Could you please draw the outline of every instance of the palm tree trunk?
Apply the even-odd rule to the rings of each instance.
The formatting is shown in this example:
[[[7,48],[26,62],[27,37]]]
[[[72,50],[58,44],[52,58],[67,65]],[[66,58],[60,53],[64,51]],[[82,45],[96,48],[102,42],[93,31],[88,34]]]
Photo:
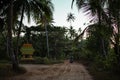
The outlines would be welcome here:
[[[20,25],[18,31],[17,39],[17,43],[15,44],[17,44],[16,55],[15,53],[16,59],[18,61],[18,57],[17,59],[19,52],[19,41],[20,35],[22,24],[23,19],[24,15],[24,6],[23,4],[21,17],[20,21]],[[20,62],[18,62],[18,63],[19,63]]]
[[[120,36],[119,38],[120,34],[120,26],[119,19],[120,21],[119,16],[118,14],[117,20],[118,32],[116,40],[116,52],[119,65],[120,63],[120,46],[119,48],[120,44],[119,45],[120,38],[119,40]]]
[[[49,45],[48,36],[47,25],[45,22],[45,26],[46,36],[47,48],[47,55],[49,58]]]
[[[101,13],[100,9],[96,10],[98,11],[98,22],[100,26],[101,24]]]
[[[18,64],[16,63],[15,56],[13,51],[12,38],[12,33],[13,19],[13,0],[11,0],[10,3],[8,15],[8,35],[7,33],[8,39],[7,37],[8,41],[8,52],[9,52],[12,63],[13,70],[19,69],[18,68]]]
[[[103,51],[101,51],[104,56],[106,57],[106,51],[104,45],[105,45],[104,40],[100,34],[100,38],[101,42],[100,40],[101,44],[101,50]],[[98,19],[99,29],[101,29],[101,8],[99,8],[97,9],[98,15]]]
[[[117,13],[116,12],[117,17],[116,15],[118,29],[118,34],[114,35],[115,39],[115,43],[112,42],[114,46],[114,52],[116,55],[116,57],[118,61],[119,64],[120,62],[120,56],[118,56],[119,52],[120,52],[119,43],[119,37],[120,31],[119,27],[120,25],[118,21],[119,21],[119,16],[118,18],[119,14]],[[112,20],[111,15],[112,17],[111,11],[112,13],[110,6],[110,5],[114,4],[110,2],[112,1],[109,1],[109,11],[108,9],[109,13],[109,19],[111,20],[107,21],[110,23],[108,23],[109,27],[112,27],[111,23],[112,24],[111,18]]]
[[[102,42],[103,54],[106,59],[107,55],[105,47],[105,41],[106,40],[102,39]]]

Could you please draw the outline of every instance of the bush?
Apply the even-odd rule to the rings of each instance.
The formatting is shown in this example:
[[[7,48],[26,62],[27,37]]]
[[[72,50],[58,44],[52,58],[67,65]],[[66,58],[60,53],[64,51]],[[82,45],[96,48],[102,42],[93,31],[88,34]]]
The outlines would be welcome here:
[[[0,60],[0,63],[10,63],[10,61],[6,60]]]
[[[32,60],[21,60],[20,63],[25,64],[50,64],[63,63],[65,61],[61,60],[55,60],[45,57],[44,58],[40,57],[36,57]]]
[[[50,64],[51,62],[51,60],[46,57],[44,57],[43,60],[44,64]]]
[[[79,54],[81,53],[75,53],[73,54],[74,60],[80,60],[81,55]]]
[[[35,63],[39,64],[43,64],[44,62],[43,58],[39,57],[35,57]]]

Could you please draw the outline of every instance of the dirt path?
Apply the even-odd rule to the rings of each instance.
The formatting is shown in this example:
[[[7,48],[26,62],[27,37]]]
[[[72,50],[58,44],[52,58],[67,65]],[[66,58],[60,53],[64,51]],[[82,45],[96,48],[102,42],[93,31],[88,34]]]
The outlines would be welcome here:
[[[21,65],[27,69],[27,72],[25,74],[18,76],[12,77],[14,78],[10,78],[7,80],[92,80],[92,78],[89,74],[88,72],[82,64],[74,63],[70,63],[67,61],[63,62],[65,63],[50,65],[31,65],[29,64]]]

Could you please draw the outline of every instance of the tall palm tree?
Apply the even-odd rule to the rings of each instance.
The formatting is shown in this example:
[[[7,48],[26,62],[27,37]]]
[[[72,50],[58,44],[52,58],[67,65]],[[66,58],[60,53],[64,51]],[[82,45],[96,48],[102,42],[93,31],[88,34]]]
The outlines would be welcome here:
[[[18,66],[17,58],[16,58],[18,53],[18,46],[20,34],[22,25],[23,17],[24,19],[24,14],[26,14],[28,18],[28,23],[30,19],[31,16],[36,22],[39,19],[43,18],[41,17],[43,13],[48,17],[51,17],[53,13],[53,3],[52,5],[51,0],[1,0],[0,3],[0,16],[2,15],[9,18],[6,18],[9,20],[7,21],[8,27],[8,45],[9,43],[8,47],[9,51],[8,51],[10,55],[13,58],[11,58],[14,65],[12,66]],[[15,23],[18,18],[19,16],[20,18],[20,25],[18,30],[17,43],[17,54],[15,55],[14,56],[12,45],[12,28],[14,25],[12,24],[16,24]],[[6,16],[6,14],[9,9],[9,12]]]
[[[6,27],[7,29],[6,29],[6,32],[12,32],[10,30],[12,26],[10,25],[13,24],[10,22],[11,21],[10,19],[11,19],[11,16],[10,16],[12,12],[12,3],[11,0],[2,0],[0,1],[0,24],[2,24],[0,26],[1,29],[0,31],[4,38],[4,40],[6,41],[6,47],[7,47],[7,50],[6,50],[7,51],[7,55],[9,55],[10,56],[12,52],[11,52],[11,49],[10,49],[12,47],[8,48],[9,46],[11,46],[11,43],[12,43],[10,39],[11,39],[11,35],[10,34],[6,34],[6,36],[4,36],[3,31],[5,31],[4,28],[5,28],[5,24],[7,24],[7,27]],[[6,9],[7,8],[9,7],[9,9],[7,10],[7,12],[5,12]],[[10,3],[11,3],[11,7],[10,7]],[[9,17],[6,16],[8,15]],[[10,27],[8,28],[8,26]],[[6,36],[8,36],[6,37]],[[6,39],[6,38],[8,38]],[[11,58],[13,60],[13,59]],[[5,13],[4,12],[5,12]],[[6,20],[7,20],[7,21]],[[8,41],[9,41],[9,42]]]
[[[72,26],[72,20],[74,23],[75,17],[73,13],[68,13],[67,17],[67,21],[70,22],[70,26]]]
[[[13,0],[10,0],[10,4],[8,8],[9,12],[8,10],[8,16],[7,14],[8,18],[8,21],[7,19],[8,23],[7,22],[8,27],[7,25],[8,35],[7,33],[8,37],[7,36],[8,39],[8,51],[10,55],[12,62],[13,68],[14,70],[18,69],[18,67],[17,63],[15,59],[15,56],[13,52],[12,38],[12,33],[13,19]]]
[[[105,17],[102,17],[104,13],[104,7],[107,0],[97,0],[99,1],[94,0],[72,0],[72,2],[71,6],[73,6],[73,3],[76,1],[76,6],[77,4],[78,9],[84,8],[84,11],[89,13],[93,14],[91,15],[95,17],[96,14],[97,16],[99,24],[100,22],[101,24],[101,19]],[[90,11],[91,12],[89,12],[89,11]]]
[[[70,39],[73,40],[77,35],[77,34],[75,30],[75,28],[74,30],[72,26],[71,25],[69,31]]]
[[[50,6],[50,10],[47,10],[47,8],[44,10],[46,11],[41,13],[41,18],[37,20],[37,24],[39,24],[44,27],[45,27],[46,36],[47,50],[47,56],[50,57],[49,54],[49,46],[48,33],[47,26],[49,25],[53,25],[50,23],[53,23],[53,18],[52,11],[54,10],[53,5],[50,0],[46,0],[46,3],[49,9]],[[49,13],[49,11],[50,11],[50,12]],[[45,12],[46,12],[46,13],[45,14]],[[47,14],[48,13],[50,14]]]
[[[104,11],[104,7],[107,0],[97,0],[99,1],[93,0],[72,0],[72,5],[70,6],[72,6],[74,1],[76,1],[76,6],[77,4],[78,9],[83,8],[84,8],[86,13],[88,11],[89,12],[90,11],[94,18],[96,14],[97,15],[97,19],[99,24],[100,25],[96,27],[99,27],[100,32],[101,30],[100,31],[102,23],[101,21],[105,22],[103,20],[106,18],[102,17],[106,15]],[[101,49],[104,54],[106,54],[105,48],[104,47],[104,43],[105,43],[103,38],[101,37],[103,36],[99,36],[101,41],[101,47],[102,45]],[[103,22],[103,24],[104,24],[104,23]]]
[[[30,21],[30,17],[34,17],[33,18],[36,22],[39,18],[40,20],[43,12],[46,16],[52,16],[53,6],[50,0],[16,0],[14,3],[14,9],[16,13],[14,14],[17,15],[17,14],[21,15],[20,21],[20,25],[18,30],[17,43],[17,55],[18,53],[18,44],[19,40],[18,42],[19,39],[21,30],[23,18],[24,16],[24,14],[26,14],[28,18],[28,23]]]
[[[114,50],[117,56],[118,62],[119,64],[120,62],[120,46],[119,48],[120,44],[119,41],[120,43],[120,35],[119,37],[120,31],[120,13],[119,15],[120,11],[120,6],[119,8],[120,1],[118,0],[108,0],[108,4],[109,16],[111,20],[111,23],[108,25],[113,26],[113,36],[112,40],[111,40],[114,46]],[[115,24],[115,26],[114,26],[111,24]],[[113,3],[114,3],[114,4],[113,5]],[[115,30],[114,31],[114,29],[115,29]],[[114,41],[113,42],[113,40],[114,40]]]
[[[73,13],[68,13],[67,17],[67,21],[70,22],[70,30],[69,28],[70,36],[71,40],[72,38],[73,37],[75,32],[72,26],[72,20],[74,23],[75,17]]]
[[[49,51],[49,44],[48,33],[47,26],[49,25],[53,26],[50,24],[53,23],[53,19],[52,16],[47,16],[47,15],[43,13],[40,20],[37,21],[37,23],[44,27],[45,27],[46,37],[47,49],[47,56],[50,57],[49,54],[50,56]]]

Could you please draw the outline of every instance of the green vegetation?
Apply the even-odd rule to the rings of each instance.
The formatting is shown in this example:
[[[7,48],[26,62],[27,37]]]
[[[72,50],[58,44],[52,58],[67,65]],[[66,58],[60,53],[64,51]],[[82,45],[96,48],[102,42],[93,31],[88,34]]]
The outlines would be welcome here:
[[[0,3],[0,77],[16,75],[16,73],[24,73],[25,71],[24,69],[19,67],[19,62],[22,63],[44,64],[48,64],[59,63],[63,62],[63,60],[71,58],[69,57],[74,57],[74,61],[75,60],[79,61],[84,60],[87,62],[89,61],[89,65],[88,69],[93,76],[94,76],[95,80],[120,80],[119,76],[120,72],[120,10],[119,3],[120,5],[120,0],[100,0],[96,1],[96,0],[72,0],[72,6],[74,2],[75,1],[78,8],[79,9],[83,9],[86,13],[90,13],[92,18],[90,21],[88,26],[81,32],[80,28],[77,32],[72,25],[72,21],[76,20],[75,19],[75,16],[71,13],[69,13],[67,17],[67,21],[70,22],[70,28],[66,28],[65,26],[55,26],[52,24],[53,20],[53,12],[54,8],[52,2],[51,4],[51,0],[1,0]],[[22,53],[23,49],[27,51],[26,47],[21,49],[22,45],[27,43],[32,45],[34,49],[33,59],[29,60],[21,60]],[[38,26],[32,26],[28,27],[23,24],[23,19],[25,15],[26,15],[28,19],[28,23],[32,18],[34,20],[37,25]],[[26,54],[30,54],[33,50],[33,49],[29,49],[32,50]],[[23,36],[20,35],[22,32]],[[86,35],[83,34],[86,33]],[[112,77],[107,77],[110,76]]]
[[[84,8],[85,12],[90,12],[91,15],[92,13],[93,20],[92,18],[89,24],[83,31],[75,40],[76,41],[81,40],[80,44],[81,48],[80,58],[85,60],[90,61],[90,65],[92,63],[91,67],[89,69],[91,73],[92,73],[95,78],[95,80],[119,80],[120,68],[119,70],[120,64],[120,28],[120,11],[120,7],[118,7],[120,3],[120,1],[118,0],[112,0],[114,1],[108,0],[103,0],[105,1],[97,0],[99,1],[93,0],[72,0],[72,6],[75,1],[76,1],[76,6],[77,4],[78,9]],[[86,35],[86,39],[82,39],[84,33],[88,33]]]
[[[120,79],[119,76],[120,75],[119,71],[112,70],[108,69],[110,70],[105,70],[104,68],[104,70],[101,68],[99,66],[99,69],[95,63],[84,59],[83,61],[83,59],[78,62],[81,63],[85,65],[87,70],[90,72],[88,73],[92,75],[94,80],[119,80]]]
[[[34,61],[32,58],[32,60],[28,59],[29,60],[25,59],[20,61],[21,64],[54,64],[63,63],[65,61],[63,60],[56,60],[50,59],[46,57],[41,58],[43,57],[34,57]]]

